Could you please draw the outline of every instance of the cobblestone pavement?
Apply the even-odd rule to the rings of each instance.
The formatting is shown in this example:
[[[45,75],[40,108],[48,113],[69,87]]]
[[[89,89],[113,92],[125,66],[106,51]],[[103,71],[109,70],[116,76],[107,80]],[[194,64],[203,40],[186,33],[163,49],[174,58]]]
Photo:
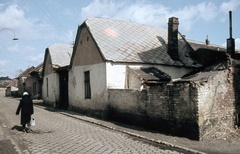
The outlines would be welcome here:
[[[167,154],[190,153],[191,152],[173,148],[159,144],[149,142],[130,135],[91,123],[56,112],[39,107],[34,108],[35,112],[34,117],[36,120],[36,126],[32,128],[34,132],[26,133],[21,131],[20,122],[20,116],[16,116],[15,113],[19,101],[18,99],[0,96],[0,119],[1,123],[0,132],[0,148],[2,149],[2,153],[11,154],[17,153],[30,154],[59,154],[57,153],[66,154],[70,154],[74,153],[81,154],[119,154],[117,153],[126,154]]]

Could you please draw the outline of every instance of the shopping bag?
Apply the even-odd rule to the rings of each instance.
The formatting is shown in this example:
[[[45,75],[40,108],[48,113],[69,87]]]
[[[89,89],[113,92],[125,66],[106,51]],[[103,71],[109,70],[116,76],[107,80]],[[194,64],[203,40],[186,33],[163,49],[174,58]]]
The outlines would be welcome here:
[[[35,126],[36,124],[36,122],[34,118],[31,118],[30,125],[31,126]]]

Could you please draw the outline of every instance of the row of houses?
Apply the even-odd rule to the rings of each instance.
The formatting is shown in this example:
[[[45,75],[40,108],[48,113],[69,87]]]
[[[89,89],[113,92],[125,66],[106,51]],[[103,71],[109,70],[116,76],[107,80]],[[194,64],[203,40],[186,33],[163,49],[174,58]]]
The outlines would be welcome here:
[[[74,45],[62,44],[54,44],[46,48],[44,62],[42,63],[41,78],[39,78],[39,70],[35,72],[33,67],[28,75],[33,76],[37,73],[35,80],[39,80],[39,85],[31,83],[25,76],[19,76],[23,89],[28,88],[34,95],[39,93],[45,103],[63,109],[74,110],[87,115],[105,119],[116,120],[149,128],[176,135],[183,136],[198,140],[210,137],[212,133],[224,127],[234,128],[235,125],[239,125],[239,96],[238,92],[239,88],[239,56],[236,52],[228,53],[225,47],[211,45],[207,39],[205,43],[186,39],[178,30],[179,22],[177,17],[171,17],[168,22],[168,29],[163,29],[150,26],[125,21],[102,18],[87,18],[78,28]]]
[[[22,96],[23,92],[27,91],[34,99],[40,99],[42,94],[42,71],[43,63],[42,63],[37,66],[36,67],[32,66],[26,69],[25,71],[21,72],[20,73],[16,78],[12,79],[10,83],[6,86],[5,87],[5,95],[7,96],[11,96],[18,97]]]

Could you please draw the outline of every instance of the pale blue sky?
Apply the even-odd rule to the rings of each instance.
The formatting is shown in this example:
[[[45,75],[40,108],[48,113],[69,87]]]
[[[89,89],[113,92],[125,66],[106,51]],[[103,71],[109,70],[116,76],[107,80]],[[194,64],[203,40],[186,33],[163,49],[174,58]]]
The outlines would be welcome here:
[[[89,16],[110,18],[123,20],[150,25],[162,28],[167,28],[168,18],[172,16],[178,17],[180,22],[179,29],[180,33],[185,34],[187,39],[205,42],[207,34],[212,44],[225,45],[226,40],[229,36],[229,11],[232,10],[233,20],[233,36],[236,42],[236,48],[240,49],[240,0],[191,0],[189,1],[183,0],[98,0],[13,0],[0,0],[0,29],[5,28],[11,28],[19,39],[18,41],[12,41],[13,33],[9,30],[4,30],[0,32],[0,76],[7,76],[14,78],[20,70],[24,70],[31,66],[36,66],[43,61],[45,49],[53,43],[64,43],[71,44],[75,39],[76,33],[78,26]]]

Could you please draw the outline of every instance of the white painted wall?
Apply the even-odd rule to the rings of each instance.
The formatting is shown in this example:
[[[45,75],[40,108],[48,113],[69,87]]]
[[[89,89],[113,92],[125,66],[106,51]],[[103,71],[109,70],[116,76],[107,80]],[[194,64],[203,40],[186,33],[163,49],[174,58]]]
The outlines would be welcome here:
[[[171,66],[157,65],[153,66],[155,67],[166,73],[171,76],[172,79],[176,79],[180,78],[184,75],[185,75],[193,70],[192,69],[192,68],[177,67]]]
[[[108,62],[107,63],[106,65],[107,69],[107,88],[110,89],[124,89],[125,82],[126,70],[126,65],[120,64],[116,64]]]
[[[150,67],[155,67],[161,70],[169,75],[174,79],[180,78],[184,75],[190,72],[193,69],[187,68],[183,68],[170,66],[154,65],[134,65],[118,64],[109,62],[108,61],[106,65],[107,69],[107,88],[110,89],[123,89],[125,88],[126,76],[126,68],[127,66],[131,68]],[[141,86],[139,82],[139,87]]]
[[[108,99],[108,93],[107,89],[124,89],[126,80],[126,70],[127,64],[119,64],[108,62],[102,63],[94,64],[90,65],[78,66],[73,66],[69,72],[69,101],[70,109],[73,108],[87,111],[90,110],[97,110],[99,111],[107,109]],[[162,66],[155,66],[176,78],[180,77],[190,71],[186,69],[182,69],[182,71],[179,71],[179,68]],[[91,99],[85,99],[84,76],[84,71],[90,71],[91,96]],[[145,65],[133,65],[129,67],[141,67]],[[151,65],[146,65],[146,67],[154,67]]]
[[[51,105],[55,105],[55,103],[59,101],[59,75],[56,73],[51,73],[51,74],[44,76],[43,81],[42,93],[42,97],[44,102]],[[47,93],[47,77],[48,79],[48,96]]]
[[[12,86],[11,87],[11,91],[18,91],[18,87]]]
[[[81,66],[72,66],[71,70],[69,72],[69,103],[70,107],[75,107],[83,109],[104,110],[106,109],[107,96],[106,85],[106,64],[104,63],[101,63],[97,64]],[[90,75],[91,95],[91,99],[85,99],[84,80],[84,72],[86,71],[90,71]]]

